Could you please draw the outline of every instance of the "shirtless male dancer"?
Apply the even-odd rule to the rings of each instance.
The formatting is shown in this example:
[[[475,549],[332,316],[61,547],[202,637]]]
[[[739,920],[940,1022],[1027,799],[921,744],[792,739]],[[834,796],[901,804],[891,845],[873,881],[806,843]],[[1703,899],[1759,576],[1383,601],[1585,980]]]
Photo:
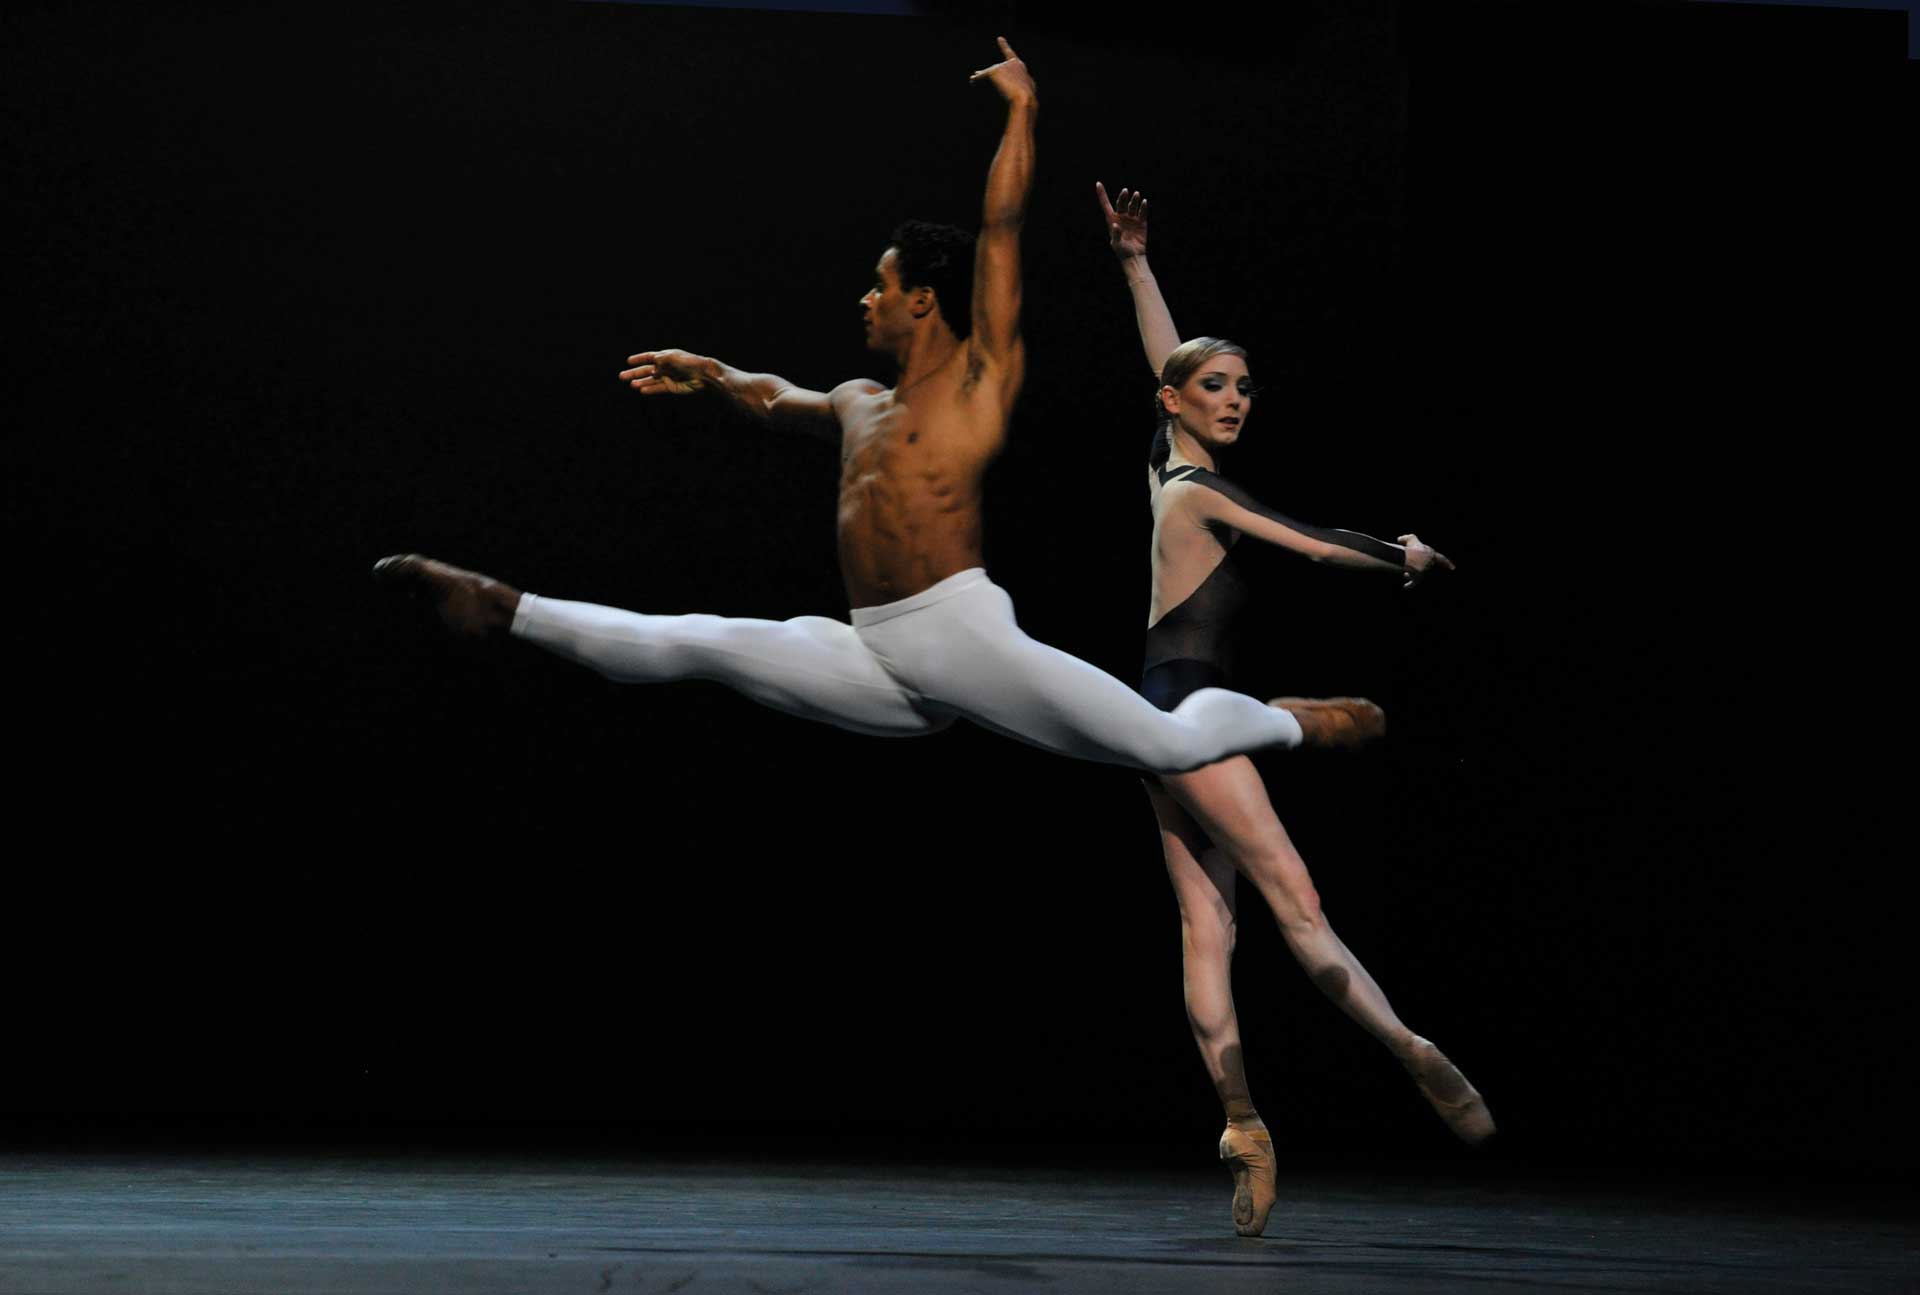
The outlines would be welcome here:
[[[1001,37],[1002,62],[972,75],[995,86],[1007,103],[1006,125],[988,176],[980,235],[909,222],[882,256],[863,304],[869,346],[894,358],[900,375],[893,389],[860,378],[821,393],[675,349],[631,355],[621,377],[645,396],[716,390],[759,419],[838,437],[842,459],[838,515],[839,553],[853,624],[811,616],[781,622],[700,615],[656,616],[526,594],[476,573],[410,554],[381,559],[375,578],[431,597],[450,629],[477,637],[506,631],[622,682],[717,680],[774,709],[876,736],[909,736],[939,731],[960,717],[1056,753],[1156,772],[1182,772],[1265,746],[1352,746],[1384,731],[1381,711],[1364,699],[1277,699],[1271,704],[1219,688],[1197,691],[1172,712],[1162,712],[1116,678],[1022,634],[1008,595],[988,579],[982,565],[980,503],[984,471],[1003,446],[1010,414],[1024,377],[1019,238],[1033,176],[1037,91],[1024,63]],[[936,267],[944,240],[949,260],[972,248],[970,309],[941,296]],[[946,295],[967,297],[964,269]]]

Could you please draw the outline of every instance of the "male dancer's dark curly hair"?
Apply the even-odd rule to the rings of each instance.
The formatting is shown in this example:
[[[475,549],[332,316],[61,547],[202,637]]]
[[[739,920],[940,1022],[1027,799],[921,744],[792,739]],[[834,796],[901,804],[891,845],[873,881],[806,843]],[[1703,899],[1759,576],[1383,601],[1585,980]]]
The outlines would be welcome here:
[[[964,339],[970,334],[975,236],[955,226],[910,219],[894,230],[890,242],[896,251],[899,278],[903,289],[924,287],[932,289],[942,317],[958,338]]]

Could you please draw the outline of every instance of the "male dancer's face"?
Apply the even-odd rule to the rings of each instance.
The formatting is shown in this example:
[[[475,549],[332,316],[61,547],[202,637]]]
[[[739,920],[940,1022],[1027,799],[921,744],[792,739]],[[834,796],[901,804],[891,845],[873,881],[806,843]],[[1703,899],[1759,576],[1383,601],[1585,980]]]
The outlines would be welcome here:
[[[865,318],[867,346],[871,349],[891,352],[896,342],[911,335],[914,318],[910,298],[915,295],[902,289],[898,272],[898,253],[890,246],[876,264],[874,285],[861,300]]]

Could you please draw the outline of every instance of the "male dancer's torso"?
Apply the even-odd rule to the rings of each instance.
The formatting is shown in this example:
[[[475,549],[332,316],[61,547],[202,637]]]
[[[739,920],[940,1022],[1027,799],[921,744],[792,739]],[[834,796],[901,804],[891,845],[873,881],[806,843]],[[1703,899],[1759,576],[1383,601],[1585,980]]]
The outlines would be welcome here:
[[[982,566],[981,488],[985,470],[1003,445],[1011,400],[1008,381],[976,358],[971,344],[963,341],[948,360],[930,373],[890,390],[875,384],[850,384],[834,392],[834,409],[842,428],[842,468],[838,506],[838,545],[841,566],[851,607],[873,607],[908,597],[959,571]]]

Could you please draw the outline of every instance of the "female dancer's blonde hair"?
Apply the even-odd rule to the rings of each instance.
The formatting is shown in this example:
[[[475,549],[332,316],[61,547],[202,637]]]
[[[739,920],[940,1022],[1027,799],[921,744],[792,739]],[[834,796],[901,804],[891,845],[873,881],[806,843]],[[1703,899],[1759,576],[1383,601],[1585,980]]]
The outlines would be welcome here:
[[[1174,416],[1165,409],[1159,394],[1161,388],[1171,387],[1177,390],[1206,362],[1222,354],[1231,354],[1247,360],[1249,355],[1244,348],[1227,340],[1211,337],[1196,337],[1181,344],[1169,356],[1162,369],[1160,387],[1153,393],[1158,422],[1150,448],[1150,465],[1157,469],[1166,463],[1171,451],[1171,438]]]

